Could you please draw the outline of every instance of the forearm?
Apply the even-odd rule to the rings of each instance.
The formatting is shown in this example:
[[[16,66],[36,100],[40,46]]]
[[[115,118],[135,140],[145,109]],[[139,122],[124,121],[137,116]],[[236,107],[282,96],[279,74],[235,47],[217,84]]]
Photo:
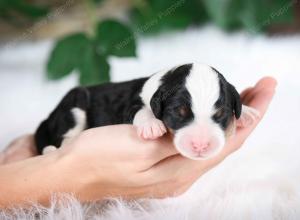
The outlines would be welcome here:
[[[52,193],[63,192],[73,192],[76,194],[80,187],[79,182],[71,181],[76,178],[73,172],[70,172],[70,168],[68,163],[68,159],[55,152],[48,155],[40,156],[13,163],[6,165],[0,166],[0,207],[7,207],[15,205],[25,205],[29,202],[36,202],[44,204],[48,203]]]

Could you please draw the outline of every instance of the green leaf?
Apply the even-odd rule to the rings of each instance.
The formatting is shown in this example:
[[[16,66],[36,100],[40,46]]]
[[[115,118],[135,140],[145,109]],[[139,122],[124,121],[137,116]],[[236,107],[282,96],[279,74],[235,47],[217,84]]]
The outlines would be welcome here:
[[[15,9],[21,13],[29,17],[34,18],[39,18],[46,15],[49,11],[47,7],[38,6],[26,3],[26,2],[20,0],[18,1],[14,1],[16,2],[14,6]]]
[[[262,30],[264,30],[270,26],[279,23],[286,23],[291,22],[293,18],[292,3],[282,0],[272,0],[268,1],[264,0],[246,0],[242,1],[238,0],[202,0],[205,7],[209,15],[216,24],[221,27],[225,29],[230,29],[238,27],[243,27],[252,32],[256,32]]]
[[[23,0],[0,0],[0,18],[1,18],[6,22],[11,25],[18,26],[26,25],[29,22],[33,21],[47,15],[48,11],[49,13],[49,9],[47,6],[39,4],[31,3],[27,1]]]
[[[209,15],[216,24],[222,28],[227,29],[232,29],[237,27],[241,24],[240,23],[237,18],[238,16],[239,18],[239,13],[241,12],[243,1],[235,0],[228,0],[224,1],[220,0],[203,0],[203,3]]]
[[[58,41],[54,47],[52,51],[48,60],[47,67],[47,75],[49,79],[59,79],[67,75],[73,71],[78,66],[81,61],[82,57],[82,53],[87,50],[86,48],[91,44],[89,40],[84,33],[78,33],[77,34],[73,34],[66,37]]]
[[[8,1],[4,1],[0,2],[0,7],[10,13],[14,11],[27,16],[31,18],[38,18],[46,15],[49,11],[48,7],[44,6],[37,5],[35,4],[31,4],[23,0],[10,0]]]
[[[241,23],[244,27],[250,31],[259,31],[264,30],[273,25],[283,23],[287,24],[292,22],[294,17],[293,5],[293,1],[276,0],[270,1],[257,1],[259,0],[253,1],[248,0],[244,2],[244,6],[241,13],[240,19]]]
[[[192,0],[140,0],[135,0],[135,6],[131,11],[130,15],[137,32],[145,34],[157,33],[163,31],[173,29],[182,29],[194,24],[199,24],[208,20],[211,20],[223,29],[231,30],[243,27],[250,31],[256,30],[264,30],[273,25],[280,23],[288,23],[292,22],[293,16],[293,8],[296,1],[276,0]]]
[[[156,33],[162,31],[174,29],[182,29],[194,24],[198,24],[203,22],[207,20],[207,14],[203,6],[201,1],[197,0],[188,0],[190,1],[182,0],[175,1],[173,0],[146,0],[141,4],[137,4],[136,7],[131,10],[131,19],[132,19],[136,29],[140,33],[145,34],[149,34]]]
[[[133,33],[129,27],[117,21],[108,19],[100,23],[97,26],[95,42],[98,49],[101,54],[109,55],[113,55],[121,57],[132,56],[136,56],[136,47],[135,38]]]
[[[92,85],[107,82],[110,80],[109,73],[110,67],[105,57],[97,53],[95,49],[91,46],[87,48],[86,49],[82,55],[82,59],[81,63],[79,67],[80,75],[80,84],[83,85]]]

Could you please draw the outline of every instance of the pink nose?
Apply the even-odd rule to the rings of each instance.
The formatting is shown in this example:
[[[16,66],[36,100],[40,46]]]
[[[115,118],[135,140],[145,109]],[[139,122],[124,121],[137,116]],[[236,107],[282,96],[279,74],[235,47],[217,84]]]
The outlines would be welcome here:
[[[196,152],[202,153],[207,151],[210,145],[211,144],[207,141],[192,141],[191,144],[192,150]]]

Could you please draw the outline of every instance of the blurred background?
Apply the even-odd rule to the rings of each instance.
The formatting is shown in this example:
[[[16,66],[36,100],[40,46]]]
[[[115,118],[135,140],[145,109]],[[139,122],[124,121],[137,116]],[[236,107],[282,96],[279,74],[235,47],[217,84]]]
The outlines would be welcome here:
[[[300,58],[300,0],[294,0],[90,0],[0,0],[0,150],[14,138],[25,133],[32,133],[38,125],[50,112],[69,89],[77,85],[89,85],[112,81],[121,81],[149,75],[158,70],[187,62],[201,62],[214,66],[231,82],[240,90],[252,85],[260,78],[266,75],[275,76],[279,82],[278,92],[268,115],[264,122],[252,138],[256,143],[293,146],[300,141],[297,131],[300,120],[297,116],[300,109],[300,72],[299,68]]]

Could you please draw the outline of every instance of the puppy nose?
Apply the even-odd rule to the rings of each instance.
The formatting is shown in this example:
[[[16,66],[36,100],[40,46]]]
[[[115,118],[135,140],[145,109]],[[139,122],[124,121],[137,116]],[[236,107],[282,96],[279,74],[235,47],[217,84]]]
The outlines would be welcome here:
[[[191,143],[192,149],[193,151],[198,152],[200,153],[205,152],[208,150],[210,143],[207,141],[192,141]]]

